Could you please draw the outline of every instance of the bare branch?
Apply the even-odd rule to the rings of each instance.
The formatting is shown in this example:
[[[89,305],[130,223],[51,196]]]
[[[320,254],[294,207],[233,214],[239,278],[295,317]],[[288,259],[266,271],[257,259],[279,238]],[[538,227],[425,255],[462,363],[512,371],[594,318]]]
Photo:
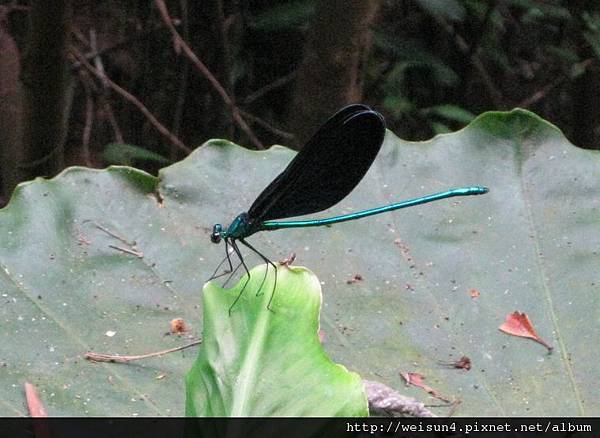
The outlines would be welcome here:
[[[84,162],[88,168],[92,166],[91,162],[89,145],[93,122],[94,110],[94,104],[91,91],[89,84],[89,80],[82,78],[81,79],[85,93],[86,98],[85,113],[85,123],[82,136],[82,150]],[[83,76],[83,72],[80,70],[80,76]]]
[[[141,355],[133,355],[125,356],[104,354],[92,352],[87,352],[84,356],[88,361],[100,362],[125,363],[142,359],[160,356],[189,348],[193,346],[198,345],[203,341],[197,340],[179,347]]]
[[[244,110],[240,109],[240,113],[245,117],[266,129],[279,136],[286,139],[291,140],[295,140],[296,136],[289,132],[277,128],[268,122],[263,119],[248,112]]]
[[[256,91],[248,95],[243,101],[244,105],[248,105],[272,91],[285,85],[292,81],[295,77],[297,73],[297,69],[288,74],[279,78]]]
[[[203,62],[197,56],[190,47],[183,39],[178,32],[174,25],[163,0],[155,0],[156,5],[166,26],[171,33],[175,41],[176,47],[182,51],[208,81],[221,97],[225,103],[230,109],[234,120],[238,125],[246,134],[254,145],[260,149],[264,149],[264,145],[260,141],[246,122],[242,117],[238,108],[231,97]]]
[[[137,98],[114,82],[107,76],[98,70],[88,62],[84,55],[80,51],[73,47],[71,49],[71,54],[89,71],[101,81],[139,109],[154,127],[166,138],[174,145],[189,154],[192,150],[187,146],[167,129]]]

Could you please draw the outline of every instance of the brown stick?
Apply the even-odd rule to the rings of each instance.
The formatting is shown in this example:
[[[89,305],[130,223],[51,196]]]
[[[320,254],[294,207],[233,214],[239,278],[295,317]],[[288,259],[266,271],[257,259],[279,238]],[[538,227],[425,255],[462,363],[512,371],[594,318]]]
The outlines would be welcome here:
[[[104,232],[110,236],[122,242],[131,247],[135,247],[135,242],[131,243],[125,238],[119,235],[98,223],[93,221],[93,225],[98,229]]]
[[[108,123],[113,131],[115,141],[118,143],[124,143],[123,135],[122,134],[113,112],[112,107],[107,97],[107,93],[100,93],[94,82],[86,75],[81,74],[79,75],[87,94],[87,90],[89,89],[90,95],[97,94],[99,95],[99,104],[103,107],[103,111],[106,115]],[[91,42],[74,26],[72,30],[73,35],[84,45],[91,46]],[[106,51],[93,50],[94,56],[87,54],[83,55],[88,59],[93,59],[99,56]],[[74,61],[71,66],[72,69],[76,69],[80,71],[81,63]]]
[[[453,37],[455,44],[465,57],[468,57],[472,65],[482,81],[486,89],[491,100],[496,108],[503,108],[507,105],[504,104],[504,97],[496,85],[481,59],[478,53],[478,48],[471,48],[464,38],[460,35],[450,23],[441,16],[435,13],[433,18],[434,18],[449,35]]]
[[[83,77],[84,75],[83,71],[80,71],[80,77],[85,93],[86,98],[85,113],[85,123],[82,135],[82,151],[84,162],[88,168],[92,166],[89,146],[94,116],[94,103],[91,90],[88,79]]]
[[[8,13],[10,13],[14,11],[23,12],[28,12],[31,10],[31,6],[17,5],[7,5],[9,6],[4,6],[7,10]]]
[[[118,123],[111,105],[106,96],[103,99],[104,111],[108,120],[108,122],[112,129],[115,137],[115,140],[119,143],[124,143],[124,138]]]
[[[272,91],[285,85],[292,81],[296,77],[297,71],[296,69],[288,74],[281,77],[248,95],[243,101],[244,105],[248,105]]]
[[[98,70],[88,62],[84,55],[78,50],[72,47],[71,49],[71,53],[84,67],[105,84],[139,109],[154,127],[175,146],[187,153],[191,153],[191,149],[187,146],[167,129],[137,98],[114,82],[107,76]]]
[[[557,80],[551,83],[547,84],[538,91],[537,91],[532,95],[525,99],[520,102],[517,106],[523,108],[528,108],[544,98],[555,88],[562,84],[566,81],[567,77],[562,77]],[[582,61],[579,65],[585,72],[592,64],[592,59]]]
[[[173,121],[171,127],[175,135],[179,136],[180,134],[188,86],[189,66],[186,60],[183,60],[182,65],[182,70],[177,81],[179,81],[176,101],[173,113]],[[189,34],[188,5],[187,0],[181,0],[180,5],[182,17],[181,24],[184,38],[189,39]],[[173,161],[177,161],[177,150],[174,148],[170,148],[170,157]]]
[[[85,359],[96,362],[126,363],[137,360],[160,356],[189,348],[193,346],[198,345],[203,341],[197,340],[190,343],[179,347],[141,355],[128,355],[130,356],[112,355],[104,354],[92,352],[88,352],[84,355]]]
[[[277,128],[265,120],[247,112],[241,109],[240,108],[240,113],[248,119],[252,121],[275,134],[285,139],[294,140],[296,136],[289,132]]]
[[[163,0],[155,0],[156,5],[166,26],[171,33],[175,41],[177,48],[181,49],[188,58],[208,81],[221,97],[225,103],[230,109],[234,120],[255,146],[260,149],[264,149],[264,146],[256,136],[252,130],[242,117],[239,110],[231,97],[202,61],[198,57],[180,35],[176,29],[168,12],[168,10]]]
[[[139,251],[132,249],[125,248],[110,244],[109,243],[108,247],[125,253],[133,255],[139,258],[143,258],[143,253]]]

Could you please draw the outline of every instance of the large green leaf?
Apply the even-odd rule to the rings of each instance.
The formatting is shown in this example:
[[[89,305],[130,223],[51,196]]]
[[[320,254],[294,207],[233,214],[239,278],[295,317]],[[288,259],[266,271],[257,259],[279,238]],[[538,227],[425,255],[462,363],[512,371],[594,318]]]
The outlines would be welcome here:
[[[404,387],[398,372],[416,371],[426,376],[426,382],[447,397],[462,399],[457,415],[600,415],[596,384],[600,377],[596,340],[600,337],[599,262],[600,153],[574,148],[555,127],[527,112],[519,110],[507,113],[486,113],[460,132],[419,143],[401,141],[389,132],[382,150],[365,179],[347,199],[322,216],[363,209],[456,186],[482,184],[492,189],[484,196],[449,200],[330,227],[258,233],[250,242],[275,261],[296,251],[298,263],[309,267],[320,279],[324,298],[321,321],[326,350],[334,361],[370,380],[381,381],[429,403],[429,395],[416,387]],[[247,208],[266,184],[283,169],[295,153],[279,146],[264,152],[251,152],[221,140],[198,149],[188,159],[162,170],[159,180],[139,171],[117,167],[102,171],[72,168],[52,180],[38,180],[20,186],[0,216],[0,329],[3,334],[0,352],[0,415],[25,415],[23,382],[35,383],[51,415],[180,415],[184,413],[184,378],[197,353],[190,350],[131,364],[95,364],[81,359],[87,350],[134,355],[181,345],[187,340],[165,335],[171,318],[184,317],[194,338],[201,334],[201,292],[204,282],[224,255],[222,247],[208,243],[213,222],[226,223]],[[515,310],[528,313],[539,335],[556,347],[553,354],[530,340],[508,336],[497,329],[507,314]],[[469,355],[474,366],[470,372],[443,367],[438,361],[449,361]],[[141,251],[142,257],[122,251],[131,247],[106,232],[117,234]],[[472,299],[468,290],[477,289],[482,295]],[[364,280],[349,282],[358,273]],[[248,263],[259,263],[248,254]]]
[[[211,282],[206,285],[203,292],[204,318],[204,339],[198,359],[187,378],[187,416],[368,416],[367,400],[359,376],[332,362],[323,350],[318,338],[319,316],[321,305],[321,288],[317,278],[305,268],[278,268],[276,295],[273,286],[274,277],[272,268],[267,278],[263,265],[252,270],[250,279],[247,284],[243,278],[233,290],[223,290]]]

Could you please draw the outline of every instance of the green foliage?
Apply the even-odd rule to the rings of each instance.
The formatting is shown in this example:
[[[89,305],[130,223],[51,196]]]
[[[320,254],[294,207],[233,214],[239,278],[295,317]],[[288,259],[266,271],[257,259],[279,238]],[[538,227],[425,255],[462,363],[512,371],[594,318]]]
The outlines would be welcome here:
[[[440,105],[433,107],[429,108],[422,111],[424,115],[430,115],[439,116],[447,120],[452,121],[458,122],[465,125],[471,122],[476,116],[464,109],[454,105]]]
[[[600,375],[598,348],[600,303],[597,299],[600,237],[598,229],[600,153],[573,147],[558,129],[527,111],[482,114],[465,129],[424,142],[402,141],[389,131],[383,148],[364,180],[346,200],[322,215],[332,215],[380,205],[457,186],[480,184],[491,188],[485,196],[451,200],[330,227],[258,233],[250,241],[275,261],[296,251],[298,262],[317,272],[323,292],[321,323],[326,354],[361,377],[381,381],[429,404],[439,404],[418,388],[404,386],[398,372],[416,371],[426,376],[427,383],[445,396],[462,400],[456,415],[477,416],[514,415],[599,415],[600,405],[596,388]],[[51,180],[39,179],[19,186],[8,206],[0,211],[0,273],[0,331],[5,334],[0,352],[0,415],[27,415],[22,384],[35,383],[50,415],[183,415],[185,394],[184,377],[192,366],[197,352],[188,350],[129,364],[90,363],[82,358],[86,351],[125,355],[142,354],[179,346],[199,337],[203,332],[202,286],[223,256],[224,248],[208,241],[213,222],[226,222],[248,207],[256,196],[291,160],[295,152],[280,146],[256,153],[222,140],[208,143],[184,160],[162,170],[158,179],[132,168],[114,167],[100,171],[73,167]],[[517,310],[528,314],[539,335],[555,347],[552,355],[531,341],[506,335],[497,330],[507,314]],[[212,312],[206,326],[219,339],[229,324],[240,324],[245,306],[266,299],[247,292],[232,314]],[[311,306],[301,317],[314,358],[322,358],[315,336],[315,301],[296,304]],[[290,285],[303,284],[295,275],[315,281],[305,270],[291,270],[277,302],[303,296],[290,291]],[[183,337],[165,336],[172,318],[183,317],[190,329]],[[208,303],[230,302],[232,293],[208,285]],[[468,372],[439,365],[466,356],[471,358],[474,368]],[[279,347],[282,361],[288,353],[299,354],[293,344]],[[302,288],[313,300],[316,289]],[[472,299],[469,289],[479,290],[480,296]],[[436,406],[435,412],[443,416],[448,410]],[[277,376],[268,375],[271,385],[277,385]],[[358,273],[364,280],[347,283]]]
[[[524,1],[516,2],[517,5],[524,9],[524,13],[520,20],[525,24],[544,25],[548,23],[567,22],[572,19],[572,17],[568,9],[564,7],[547,3],[528,0]]]
[[[449,127],[446,124],[438,122],[433,122],[433,120],[430,124],[431,128],[436,135],[441,134],[450,133],[451,131]]]
[[[374,74],[381,77],[381,88],[384,93],[382,104],[389,118],[396,121],[401,122],[407,119],[417,120],[421,124],[428,125],[433,133],[437,134],[450,131],[452,127],[435,120],[435,116],[440,116],[448,120],[459,123],[458,128],[472,120],[473,115],[455,105],[441,105],[430,108],[421,108],[418,101],[410,87],[410,74],[423,75],[428,72],[432,80],[439,87],[450,88],[456,86],[460,81],[458,74],[440,58],[430,53],[416,40],[400,40],[396,38],[390,38],[387,34],[377,32],[375,36],[375,43],[376,47],[386,53],[394,60],[392,66],[382,75],[380,71]]]
[[[383,111],[390,125],[403,138],[424,140],[437,133],[462,127],[464,122],[428,114],[429,109],[450,104],[476,115],[487,110],[525,106],[557,124],[575,142],[592,148],[600,144],[598,121],[592,117],[576,119],[576,115],[589,113],[595,98],[583,88],[597,89],[598,74],[585,74],[596,70],[600,54],[600,23],[598,2],[520,0],[492,1],[466,0],[419,0],[415,2],[376,2],[378,9],[373,22],[355,39],[366,47],[355,72],[340,77],[356,77],[356,93],[374,107]],[[225,5],[215,2],[172,3],[168,7],[181,35],[233,99],[256,136],[265,145],[282,143],[290,138],[284,130],[290,129],[291,102],[295,102],[303,54],[308,53],[310,23],[317,23],[315,0],[283,0],[275,2],[231,2]],[[212,85],[173,44],[151,2],[92,2],[89,8],[78,8],[72,16],[86,36],[101,28],[96,37],[106,75],[141,101],[163,126],[176,134],[191,148],[210,138],[229,138],[244,146],[252,144],[231,114],[231,110]],[[91,161],[134,165],[155,173],[159,164],[167,165],[165,158],[183,157],[182,153],[169,145],[162,134],[148,124],[147,118],[115,92],[104,93],[106,86],[92,76],[95,86],[75,77],[66,146],[71,158],[85,156],[76,151],[85,135],[90,134]],[[9,8],[8,27],[20,53],[26,53],[27,11]],[[331,41],[350,38],[345,30],[322,29]],[[103,147],[114,140],[113,130],[118,129],[128,145]],[[343,2],[322,2],[341,14],[345,11]],[[328,93],[323,81],[313,81],[316,95]],[[96,51],[81,39],[79,49],[83,54]]]
[[[432,15],[440,15],[452,21],[461,21],[464,19],[466,12],[464,6],[458,0],[417,0],[417,3],[428,13]]]
[[[582,19],[585,23],[586,29],[583,33],[586,40],[592,48],[597,58],[600,59],[600,14],[596,13],[594,14],[586,13],[582,13]]]
[[[348,372],[343,366],[334,364],[324,351],[318,338],[319,320],[322,299],[319,279],[307,269],[298,267],[278,269],[277,286],[269,312],[267,306],[271,297],[274,278],[273,269],[263,285],[265,264],[251,270],[251,279],[229,316],[229,310],[245,283],[244,277],[233,289],[225,290],[212,283],[205,285],[203,293],[204,325],[204,337],[198,358],[186,380],[186,416],[368,416],[368,407],[361,380],[357,374]]]
[[[449,124],[427,115],[429,108],[446,105],[452,105],[474,114],[490,108],[509,108],[520,105],[527,105],[545,112],[548,117],[565,128],[568,135],[579,138],[581,132],[588,132],[586,138],[592,137],[589,130],[595,123],[574,128],[572,115],[586,110],[585,98],[574,94],[574,82],[593,67],[588,52],[591,47],[598,58],[600,44],[597,7],[590,4],[571,4],[567,2],[541,2],[534,0],[511,0],[504,3],[469,1],[459,2],[418,1],[421,8],[402,7],[391,3],[382,6],[381,23],[375,30],[374,44],[377,50],[370,64],[378,67],[370,70],[369,82],[376,84],[376,93],[394,127],[406,137],[424,140],[434,134],[461,127],[455,122]],[[391,17],[403,17],[401,24]]]
[[[253,29],[265,32],[274,32],[283,30],[287,30],[291,28],[307,24],[314,12],[314,1],[300,0],[292,0],[283,3],[272,5],[255,15],[250,23]]]
[[[171,161],[161,155],[138,146],[120,143],[111,143],[106,145],[103,154],[103,158],[107,163],[112,164],[125,165],[130,166],[138,163],[147,161],[162,165],[167,165],[171,163]]]
[[[406,70],[412,68],[422,68],[431,71],[436,81],[445,86],[452,86],[458,83],[458,75],[440,58],[429,52],[419,41],[413,40],[400,40],[390,35],[376,32],[374,40],[375,46],[389,55],[394,59],[394,66],[386,77],[384,87],[392,87],[397,88],[403,82],[403,78]]]

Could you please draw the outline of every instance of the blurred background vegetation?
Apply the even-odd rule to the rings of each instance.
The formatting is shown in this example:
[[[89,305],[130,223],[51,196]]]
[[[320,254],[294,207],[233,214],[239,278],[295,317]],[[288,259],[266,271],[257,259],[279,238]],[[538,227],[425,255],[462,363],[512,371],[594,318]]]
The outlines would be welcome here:
[[[269,0],[154,0],[148,1],[98,0],[0,1],[0,7],[0,173],[2,204],[7,202],[16,183],[39,176],[53,176],[70,165],[102,166],[127,163],[151,172],[182,158],[209,138],[225,138],[250,148],[265,148],[274,143],[299,148],[316,127],[341,106],[353,102],[367,102],[385,115],[390,129],[404,139],[420,140],[461,128],[480,112],[521,107],[531,110],[560,127],[574,144],[587,148],[600,148],[600,1],[517,0]]]

